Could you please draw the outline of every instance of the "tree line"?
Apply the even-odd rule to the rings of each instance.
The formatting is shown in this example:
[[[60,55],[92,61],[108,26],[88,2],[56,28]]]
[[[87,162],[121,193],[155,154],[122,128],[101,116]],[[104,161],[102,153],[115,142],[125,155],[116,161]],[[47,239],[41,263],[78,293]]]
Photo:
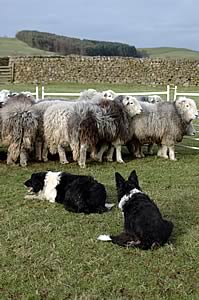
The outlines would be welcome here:
[[[131,46],[127,44],[115,42],[98,41],[92,40],[73,38],[44,32],[23,30],[16,33],[16,38],[24,42],[30,46],[30,47],[37,48],[42,50],[49,51],[57,53],[61,55],[67,55],[71,54],[91,56],[112,56],[135,57],[146,57],[147,53],[139,51],[134,47],[136,46]]]

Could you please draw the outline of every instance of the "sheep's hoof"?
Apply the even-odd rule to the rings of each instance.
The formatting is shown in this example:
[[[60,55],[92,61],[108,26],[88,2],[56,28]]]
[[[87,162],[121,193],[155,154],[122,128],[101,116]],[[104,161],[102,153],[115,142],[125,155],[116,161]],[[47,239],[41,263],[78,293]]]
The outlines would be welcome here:
[[[168,159],[170,157],[161,155],[159,157],[164,159]]]
[[[144,155],[138,154],[134,156],[137,157],[135,158],[141,159],[145,157]]]
[[[48,162],[48,158],[43,158],[43,162]]]
[[[100,162],[102,162],[102,157],[95,156],[97,157],[93,157],[93,160]]]
[[[27,166],[27,162],[20,162],[20,164],[22,167],[26,167]]]
[[[86,168],[86,164],[84,163],[80,163],[82,162],[78,161],[78,164],[80,168]]]
[[[60,161],[61,164],[69,164],[69,161],[65,160],[67,161]]]
[[[124,164],[126,163],[122,160],[117,160],[118,163]]]
[[[80,166],[79,164],[80,168],[84,169],[85,167],[86,169],[86,165],[84,165],[80,164]]]
[[[108,157],[105,159],[109,162],[113,162],[113,161],[112,157]]]
[[[15,162],[11,161],[7,161],[7,165],[14,165],[12,166],[16,165]]]

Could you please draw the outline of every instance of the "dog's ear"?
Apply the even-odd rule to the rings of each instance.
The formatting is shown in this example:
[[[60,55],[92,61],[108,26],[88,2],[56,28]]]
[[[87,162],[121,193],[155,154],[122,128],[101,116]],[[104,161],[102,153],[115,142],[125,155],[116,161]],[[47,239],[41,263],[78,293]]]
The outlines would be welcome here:
[[[125,183],[125,179],[121,176],[123,175],[119,175],[121,174],[117,172],[115,174],[116,187],[119,188],[123,187]]]
[[[138,177],[135,170],[133,170],[130,174],[128,179],[129,181],[136,182],[139,187],[139,185]]]

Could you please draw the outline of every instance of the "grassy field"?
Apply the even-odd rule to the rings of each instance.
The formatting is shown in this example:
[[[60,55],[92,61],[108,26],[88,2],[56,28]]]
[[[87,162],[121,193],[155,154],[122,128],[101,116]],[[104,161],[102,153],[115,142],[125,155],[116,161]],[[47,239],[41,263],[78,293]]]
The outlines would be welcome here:
[[[160,159],[155,156],[147,156],[143,159],[132,160],[124,147],[123,156],[126,164],[108,163],[97,163],[89,161],[86,169],[81,169],[73,162],[66,166],[60,165],[57,160],[52,160],[47,163],[39,163],[31,162],[26,168],[6,165],[6,152],[0,147],[0,244],[0,299],[39,299],[114,299],[119,299],[194,300],[198,299],[199,291],[199,265],[198,261],[199,253],[199,202],[198,198],[199,190],[199,151],[184,149],[177,145],[176,149],[178,161],[174,162]],[[137,172],[141,187],[156,202],[164,216],[173,221],[175,227],[169,243],[163,247],[155,250],[144,251],[136,249],[127,249],[108,243],[99,242],[96,239],[99,234],[117,233],[122,231],[123,221],[121,213],[117,207],[114,175],[116,171],[127,177],[134,168]],[[108,203],[113,201],[116,205],[110,213],[85,215],[67,212],[61,205],[48,203],[44,201],[24,200],[26,192],[23,182],[28,179],[31,173],[44,170],[63,171],[79,174],[92,175],[106,186]],[[79,91],[87,88],[87,86],[72,84],[64,85],[53,84],[48,87],[56,91],[68,90]],[[93,85],[97,89],[111,88],[118,90],[125,90],[125,86]],[[14,90],[28,90],[31,86],[16,86]],[[128,91],[130,86],[126,86]]]
[[[192,58],[199,59],[199,51],[195,51],[190,49],[182,48],[163,47],[159,47],[155,48],[141,48],[137,50],[143,50],[147,52],[151,58]]]
[[[36,55],[54,55],[54,53],[52,52],[45,51],[38,49],[29,47],[27,44],[15,38],[4,38],[0,37],[0,56],[13,56]]]

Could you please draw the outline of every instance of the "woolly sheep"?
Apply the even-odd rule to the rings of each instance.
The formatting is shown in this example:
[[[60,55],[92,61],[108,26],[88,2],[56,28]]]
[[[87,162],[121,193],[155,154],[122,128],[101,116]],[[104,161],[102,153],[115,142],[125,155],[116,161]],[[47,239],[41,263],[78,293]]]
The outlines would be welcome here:
[[[0,113],[2,121],[2,144],[8,147],[7,156],[7,164],[12,164],[16,163],[17,159],[20,158],[20,165],[23,166],[27,165],[27,152],[33,151],[33,141],[35,138],[38,126],[37,117],[34,113],[30,111],[31,106],[34,104],[34,100],[22,94],[18,94],[20,95],[13,96],[7,99],[3,107],[1,108]]]
[[[85,167],[86,155],[87,150],[90,145],[91,149],[96,148],[97,144],[102,142],[106,144],[111,143],[116,149],[116,158],[117,162],[123,163],[121,152],[121,145],[125,143],[128,138],[129,123],[130,119],[136,115],[141,113],[142,109],[138,101],[130,96],[119,96],[112,101],[106,102],[102,102],[99,106],[99,108],[94,111],[87,111],[84,117],[85,118],[81,118],[79,134],[80,146],[80,157],[78,162],[81,167]]]
[[[72,106],[70,106],[58,104],[55,108],[49,107],[44,114],[44,131],[46,143],[51,153],[59,153],[60,161],[62,163],[68,163],[65,151],[66,147],[70,145],[73,155],[74,160],[77,160],[78,156],[80,155],[79,163],[81,167],[85,167],[85,162],[86,158],[85,155],[88,148],[90,145],[92,149],[96,147],[97,142],[102,140],[110,142],[111,136],[115,135],[113,141],[117,144],[121,142],[117,138],[122,137],[124,140],[128,125],[129,124],[125,123],[128,114],[130,118],[132,112],[131,109],[132,105],[130,99],[128,100],[124,97],[123,104],[118,101],[116,105],[114,101],[104,100],[97,104],[90,102],[77,102]],[[141,107],[138,103],[138,108],[133,102],[133,109],[134,113],[141,113]],[[93,130],[96,123],[98,127],[97,131]],[[118,160],[122,160],[119,153],[118,155]],[[88,124],[91,119],[95,123]],[[126,106],[126,110],[124,110],[124,106]],[[85,142],[83,145],[83,138]],[[117,108],[117,114],[115,114]]]
[[[139,149],[141,145],[148,143],[155,143],[161,146],[159,151],[157,155],[166,159],[176,160],[174,151],[174,147],[175,143],[180,142],[187,131],[187,127],[193,119],[198,118],[198,113],[196,105],[194,100],[184,97],[182,97],[174,102],[166,102],[154,104],[156,107],[153,108],[155,112],[148,113],[144,113],[140,115],[135,117],[132,121],[131,126],[133,137],[132,142],[135,146],[136,149]],[[169,157],[167,154],[168,151]]]

